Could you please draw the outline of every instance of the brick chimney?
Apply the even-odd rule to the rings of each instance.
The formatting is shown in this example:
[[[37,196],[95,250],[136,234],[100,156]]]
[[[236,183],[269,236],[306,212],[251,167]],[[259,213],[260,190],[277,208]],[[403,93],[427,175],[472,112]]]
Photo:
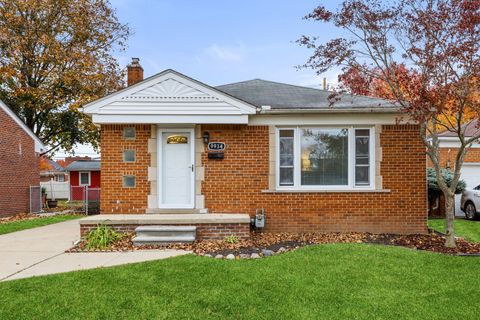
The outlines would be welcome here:
[[[132,58],[132,62],[128,65],[127,66],[127,82],[128,86],[130,86],[143,80],[143,69],[139,62],[140,58]]]

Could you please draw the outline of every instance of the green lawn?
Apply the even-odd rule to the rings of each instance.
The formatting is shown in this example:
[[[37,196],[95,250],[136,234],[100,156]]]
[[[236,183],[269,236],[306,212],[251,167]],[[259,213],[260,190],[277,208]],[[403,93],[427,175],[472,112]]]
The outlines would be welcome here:
[[[456,236],[462,237],[469,241],[476,242],[480,242],[480,221],[473,221],[462,219],[457,218],[454,222],[454,228]],[[436,231],[444,233],[445,231],[445,219],[428,219],[428,226]]]
[[[11,222],[0,224],[0,235],[17,231],[43,226],[64,221],[73,219],[77,219],[83,217],[80,215],[59,215],[57,216],[52,216],[29,220]]]
[[[478,319],[480,308],[478,301],[480,281],[477,271],[480,259],[475,257],[458,257],[401,248],[360,244],[333,244],[307,247],[296,251],[265,259],[232,261],[200,257],[191,255],[157,261],[104,269],[90,270],[0,283],[0,319],[277,319]]]

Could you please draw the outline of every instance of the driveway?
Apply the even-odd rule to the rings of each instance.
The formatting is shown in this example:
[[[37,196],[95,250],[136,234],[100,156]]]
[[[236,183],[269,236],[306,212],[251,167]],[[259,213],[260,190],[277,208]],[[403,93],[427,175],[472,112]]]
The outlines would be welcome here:
[[[129,252],[67,253],[65,251],[73,246],[74,242],[80,238],[78,220],[71,220],[56,224],[0,235],[0,281],[10,280],[35,276],[101,267],[111,266],[166,258],[186,254],[190,252],[177,250],[149,250]]]

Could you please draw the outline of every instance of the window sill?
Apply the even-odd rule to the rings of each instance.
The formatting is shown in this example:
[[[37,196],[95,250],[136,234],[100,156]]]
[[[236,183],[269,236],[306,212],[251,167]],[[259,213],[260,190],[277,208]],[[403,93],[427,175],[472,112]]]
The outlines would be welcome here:
[[[260,192],[265,193],[389,193],[392,191],[388,189],[346,189],[326,190],[328,189],[322,190],[308,190],[290,189],[292,190],[284,189],[278,189],[274,190],[263,190]]]

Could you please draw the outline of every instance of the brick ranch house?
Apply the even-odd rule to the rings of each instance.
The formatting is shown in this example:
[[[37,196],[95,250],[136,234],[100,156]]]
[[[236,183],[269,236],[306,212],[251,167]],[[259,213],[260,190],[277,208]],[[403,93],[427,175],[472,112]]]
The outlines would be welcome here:
[[[212,87],[173,70],[167,70],[143,80],[143,70],[136,58],[128,67],[128,87],[85,106],[84,110],[101,129],[102,174],[101,185],[102,192],[101,215],[81,222],[83,234],[101,220],[107,220],[119,230],[130,230],[139,225],[195,225],[200,238],[219,238],[231,233],[248,236],[250,218],[263,209],[265,214],[264,230],[268,232],[333,232],[356,231],[398,233],[422,233],[426,231],[427,199],[424,146],[418,136],[418,125],[405,123],[398,124],[399,108],[384,100],[369,97],[345,95],[331,108],[328,98],[331,92],[258,79]]]
[[[0,216],[29,212],[30,208],[30,186],[39,186],[40,174],[39,165],[40,153],[44,151],[45,147],[40,140],[14,113],[4,102],[0,100],[0,190]],[[40,193],[38,199],[40,205]]]

